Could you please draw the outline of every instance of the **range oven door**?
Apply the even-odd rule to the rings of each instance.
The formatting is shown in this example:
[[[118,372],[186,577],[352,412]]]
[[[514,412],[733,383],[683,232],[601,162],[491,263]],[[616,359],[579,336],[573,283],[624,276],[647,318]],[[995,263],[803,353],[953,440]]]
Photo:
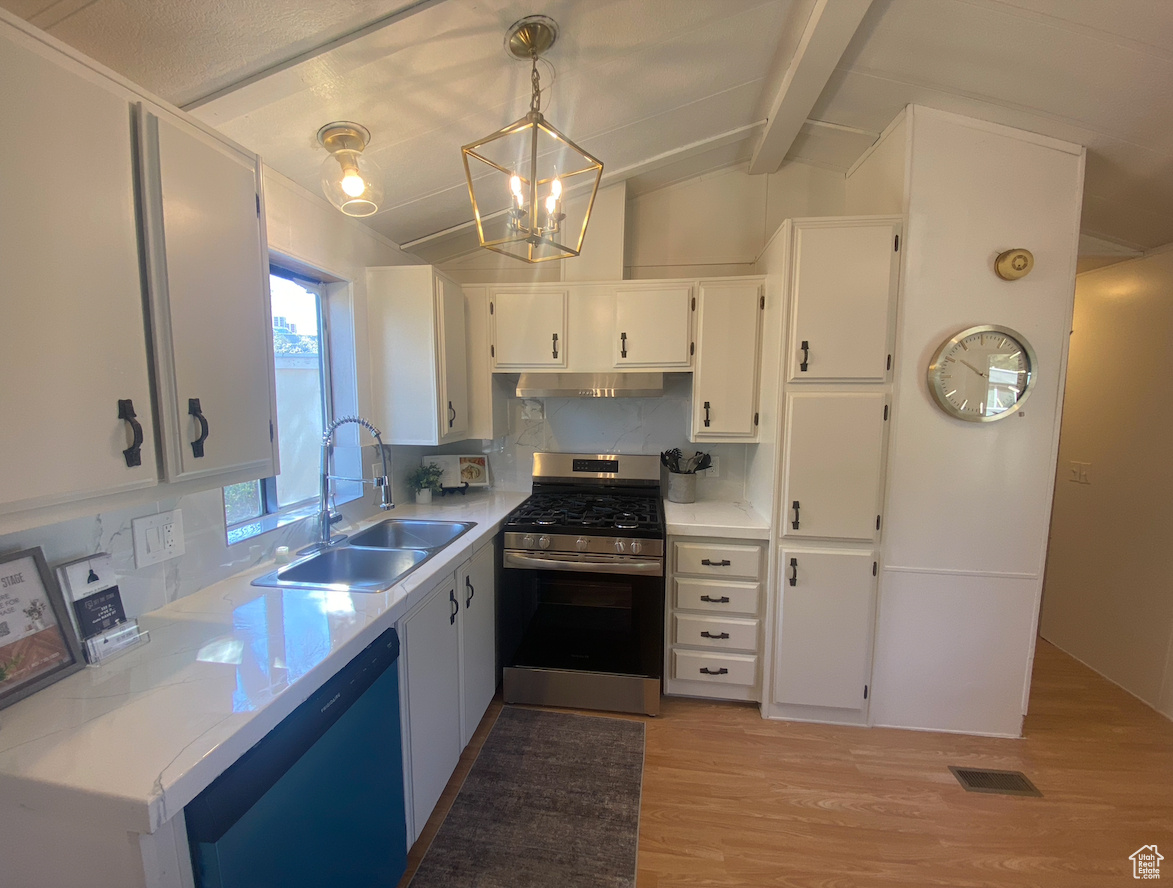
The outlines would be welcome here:
[[[596,555],[505,550],[502,557],[499,633],[505,701],[658,714],[663,657],[664,607],[663,565],[659,560]]]

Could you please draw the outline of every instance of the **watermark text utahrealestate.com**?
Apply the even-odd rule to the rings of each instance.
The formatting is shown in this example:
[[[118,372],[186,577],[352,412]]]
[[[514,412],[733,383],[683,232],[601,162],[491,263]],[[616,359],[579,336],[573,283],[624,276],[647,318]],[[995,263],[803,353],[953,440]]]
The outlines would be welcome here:
[[[1163,859],[1156,845],[1145,845],[1132,854],[1129,859],[1133,862],[1133,878],[1138,879],[1160,879],[1160,864]]]

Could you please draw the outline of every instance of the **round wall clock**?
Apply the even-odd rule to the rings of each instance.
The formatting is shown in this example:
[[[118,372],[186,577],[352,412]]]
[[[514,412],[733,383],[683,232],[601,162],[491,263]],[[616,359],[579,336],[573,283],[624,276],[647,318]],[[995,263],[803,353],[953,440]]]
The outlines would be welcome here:
[[[948,339],[936,351],[927,370],[928,388],[938,406],[948,415],[970,422],[991,422],[1012,414],[1023,404],[1032,389],[1036,372],[1036,357],[1033,349],[1022,335],[1006,327],[991,325],[981,325],[962,330]]]

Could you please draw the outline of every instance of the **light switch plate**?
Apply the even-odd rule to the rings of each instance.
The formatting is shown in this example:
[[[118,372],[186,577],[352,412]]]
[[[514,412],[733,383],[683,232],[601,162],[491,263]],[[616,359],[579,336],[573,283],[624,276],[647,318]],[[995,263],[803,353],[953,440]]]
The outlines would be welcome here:
[[[704,470],[703,475],[710,478],[716,478],[720,477],[720,461],[718,456],[711,456],[711,463],[710,467]]]
[[[181,511],[178,509],[132,520],[132,535],[136,569],[182,555],[185,551]]]

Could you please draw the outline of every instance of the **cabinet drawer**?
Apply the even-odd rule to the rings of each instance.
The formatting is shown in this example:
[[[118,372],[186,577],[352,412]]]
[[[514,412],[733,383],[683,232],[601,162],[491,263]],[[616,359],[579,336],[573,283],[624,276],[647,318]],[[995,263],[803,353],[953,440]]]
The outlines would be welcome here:
[[[673,650],[673,678],[692,681],[705,681],[722,684],[743,685],[750,686],[755,685],[757,672],[757,659],[756,655],[699,652],[695,651]]]
[[[760,579],[761,561],[761,548],[757,546],[733,545],[717,543],[675,543],[675,568],[677,572],[705,576],[716,576]]]
[[[674,640],[678,644],[702,647],[756,651],[758,644],[758,621],[750,619],[680,614],[674,616],[675,625]]]
[[[686,610],[701,610],[725,613],[741,613],[758,615],[760,584],[747,582],[730,582],[697,578],[675,577],[675,608]]]

